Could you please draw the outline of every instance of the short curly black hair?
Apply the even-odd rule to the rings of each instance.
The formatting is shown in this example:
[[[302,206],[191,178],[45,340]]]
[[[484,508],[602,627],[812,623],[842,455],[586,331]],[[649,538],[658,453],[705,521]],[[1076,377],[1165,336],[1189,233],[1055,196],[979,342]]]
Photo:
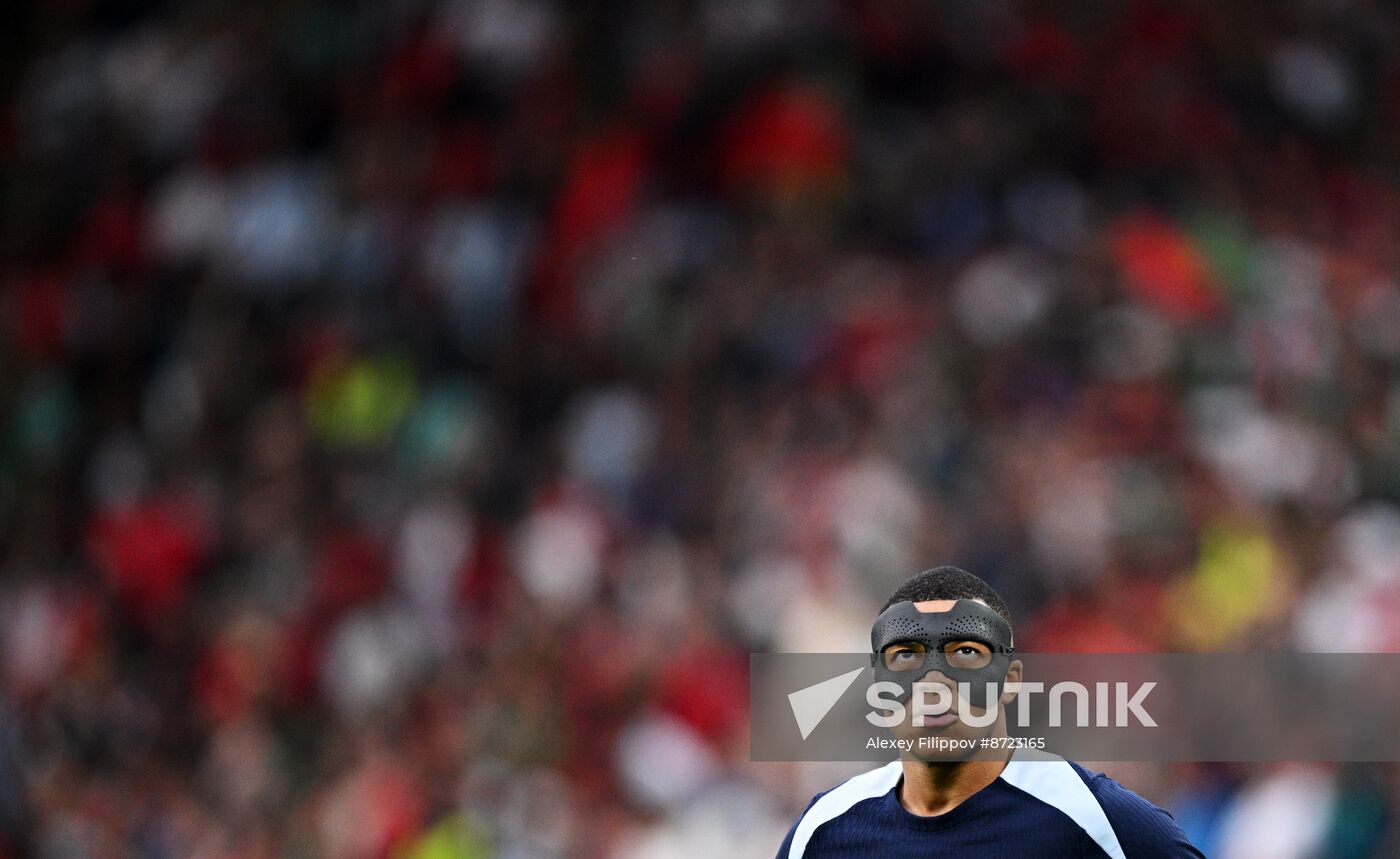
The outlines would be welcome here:
[[[1004,618],[1010,626],[1014,626],[1008,608],[997,592],[980,577],[953,566],[940,566],[916,574],[901,585],[891,596],[881,611],[899,602],[911,601],[973,599],[981,601]]]

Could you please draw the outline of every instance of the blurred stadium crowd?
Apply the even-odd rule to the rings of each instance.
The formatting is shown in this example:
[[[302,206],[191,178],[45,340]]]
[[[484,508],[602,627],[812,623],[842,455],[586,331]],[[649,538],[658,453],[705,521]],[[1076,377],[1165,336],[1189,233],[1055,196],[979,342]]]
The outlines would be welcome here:
[[[840,777],[832,768],[747,762],[747,652],[864,649],[874,611],[898,582],[923,567],[953,562],[986,577],[1009,599],[1022,650],[1392,650],[1400,646],[1400,23],[1394,3],[1364,0],[1043,3],[1000,0],[706,0],[573,4],[543,0],[406,0],[389,3],[71,0],[21,5],[4,35],[0,206],[0,856],[399,859],[769,857],[809,796]],[[1110,773],[1171,810],[1208,854],[1229,859],[1397,856],[1400,776],[1395,767],[1109,765]]]

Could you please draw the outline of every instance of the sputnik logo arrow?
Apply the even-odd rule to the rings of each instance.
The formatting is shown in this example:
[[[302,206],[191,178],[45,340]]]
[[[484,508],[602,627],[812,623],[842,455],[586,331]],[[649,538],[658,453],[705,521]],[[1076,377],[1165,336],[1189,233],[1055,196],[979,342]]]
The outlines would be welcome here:
[[[866,672],[865,668],[858,668],[849,672],[801,689],[788,695],[789,703],[804,741],[825,717],[858,676]]]

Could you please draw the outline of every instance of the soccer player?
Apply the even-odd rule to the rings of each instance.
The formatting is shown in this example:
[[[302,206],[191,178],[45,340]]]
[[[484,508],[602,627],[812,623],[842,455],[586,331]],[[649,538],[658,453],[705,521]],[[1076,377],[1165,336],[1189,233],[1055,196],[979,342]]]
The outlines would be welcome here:
[[[1042,858],[1204,859],[1168,814],[1108,777],[1053,756],[1002,753],[994,758],[915,753],[852,779],[815,797],[783,841],[777,859],[869,859],[873,857]],[[1010,684],[1020,681],[1022,666],[1014,657],[1009,611],[997,593],[982,579],[954,567],[941,567],[915,575],[893,594],[871,632],[877,677],[938,683],[954,694],[960,680],[975,690],[984,677]],[[948,737],[1006,736],[1005,706],[986,729],[969,728],[951,711],[914,727],[911,718],[891,729],[897,737],[910,738],[935,732]],[[967,702],[969,714],[986,715],[985,695],[1005,687],[998,686]],[[999,700],[1008,704],[1016,693],[1004,690]]]

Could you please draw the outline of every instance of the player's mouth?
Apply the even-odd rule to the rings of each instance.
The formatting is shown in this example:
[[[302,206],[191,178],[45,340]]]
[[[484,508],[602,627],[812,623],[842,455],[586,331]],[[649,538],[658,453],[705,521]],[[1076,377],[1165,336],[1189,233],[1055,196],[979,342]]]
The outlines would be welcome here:
[[[926,714],[922,716],[922,724],[918,727],[929,728],[939,728],[946,727],[957,721],[957,717],[954,712],[950,711],[939,715],[930,715]]]

